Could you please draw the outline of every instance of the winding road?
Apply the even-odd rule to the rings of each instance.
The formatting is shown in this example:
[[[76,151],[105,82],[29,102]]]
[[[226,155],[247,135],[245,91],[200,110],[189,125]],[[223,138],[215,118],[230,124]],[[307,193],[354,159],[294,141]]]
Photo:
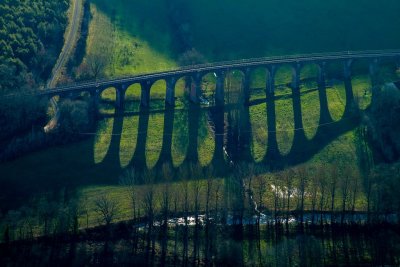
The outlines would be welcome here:
[[[68,60],[78,39],[78,36],[80,27],[80,23],[83,12],[83,5],[82,0],[71,0],[71,4],[73,5],[72,11],[73,11],[68,29],[69,30],[65,37],[64,45],[55,66],[54,67],[50,79],[48,80],[46,88],[52,88],[56,86],[58,76]]]
[[[67,28],[68,32],[66,34],[65,38],[64,45],[57,61],[53,69],[50,77],[46,84],[45,90],[49,90],[57,86],[58,78],[62,70],[65,66],[70,56],[73,52],[73,50],[78,40],[78,36],[81,24],[81,19],[83,12],[83,0],[71,0],[72,10],[69,27]],[[48,123],[44,128],[44,132],[49,132],[57,126],[58,116],[58,107],[57,102],[54,97],[50,100],[53,110],[55,111],[55,115]]]

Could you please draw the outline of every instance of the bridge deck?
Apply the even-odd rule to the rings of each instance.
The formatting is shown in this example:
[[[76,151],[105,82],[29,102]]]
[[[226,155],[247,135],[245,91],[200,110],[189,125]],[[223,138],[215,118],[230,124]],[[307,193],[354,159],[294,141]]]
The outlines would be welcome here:
[[[137,75],[115,79],[93,81],[53,89],[59,90],[63,90],[102,86],[110,86],[116,83],[121,83],[138,82],[153,79],[161,79],[169,77],[195,73],[196,72],[209,72],[221,70],[268,65],[275,65],[295,63],[304,63],[325,61],[334,60],[379,58],[392,57],[400,57],[400,50],[386,50],[382,51],[366,51],[352,52],[348,51],[344,52],[324,53],[284,56],[257,58],[229,61],[189,66],[177,69],[154,73]]]
[[[101,87],[101,88],[114,86],[118,84],[130,84],[163,79],[167,79],[173,77],[181,77],[187,75],[192,75],[197,73],[218,72],[216,71],[227,70],[249,68],[260,66],[266,67],[275,65],[290,64],[319,63],[329,61],[344,60],[367,59],[397,58],[400,62],[400,50],[373,50],[369,51],[352,51],[325,53],[306,54],[285,56],[268,57],[247,59],[220,62],[189,66],[171,70],[159,72],[135,75],[127,77],[112,79],[108,79],[78,83],[60,87],[50,88],[46,88],[36,93],[38,95],[43,95],[76,91],[81,91]]]

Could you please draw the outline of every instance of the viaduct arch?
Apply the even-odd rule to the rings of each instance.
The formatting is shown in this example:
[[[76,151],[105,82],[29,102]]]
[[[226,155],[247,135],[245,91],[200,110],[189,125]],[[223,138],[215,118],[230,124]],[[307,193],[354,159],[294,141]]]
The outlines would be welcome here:
[[[306,65],[313,64],[317,66],[318,74],[316,78],[320,109],[319,125],[332,123],[332,118],[329,112],[326,88],[326,67],[333,62],[342,64],[343,68],[342,74],[344,79],[346,99],[345,114],[350,114],[356,106],[351,84],[352,66],[356,60],[369,60],[369,73],[373,87],[378,84],[379,63],[387,61],[393,61],[400,67],[400,51],[373,51],[332,53],[253,59],[192,66],[176,70],[117,79],[91,82],[55,88],[44,91],[39,91],[37,95],[49,98],[56,96],[63,98],[74,98],[83,93],[87,93],[94,99],[94,103],[99,104],[100,96],[104,90],[111,87],[115,89],[116,95],[115,106],[119,111],[124,108],[126,91],[131,85],[140,84],[140,104],[143,110],[147,110],[139,118],[139,128],[145,131],[149,127],[148,122],[150,112],[146,109],[151,105],[150,96],[152,85],[161,80],[165,81],[165,101],[166,105],[164,133],[160,159],[154,167],[161,167],[164,159],[171,163],[171,135],[167,134],[172,131],[173,125],[173,109],[175,102],[175,92],[177,81],[183,77],[190,77],[194,83],[189,89],[189,96],[194,112],[200,100],[203,77],[211,73],[215,75],[216,82],[214,98],[215,106],[209,108],[214,110],[213,122],[215,130],[215,149],[212,164],[227,164],[224,159],[224,124],[225,94],[224,84],[227,73],[234,70],[242,72],[242,80],[244,113],[250,104],[250,82],[252,72],[260,68],[265,69],[267,78],[265,82],[267,109],[268,147],[263,163],[281,161],[294,163],[304,144],[315,142],[327,142],[322,140],[321,127],[319,127],[315,136],[311,141],[306,138],[303,127],[300,87],[301,83],[301,71]],[[277,70],[284,65],[289,65],[292,71],[290,84],[294,117],[294,135],[293,146],[287,155],[280,155],[278,147],[277,136],[275,98],[276,88],[275,81]],[[133,164],[145,166],[145,152],[146,136],[140,136],[141,140],[137,140],[136,150],[132,159]],[[187,153],[187,161],[196,162],[198,156],[192,147]],[[196,125],[189,125],[189,129],[195,134]],[[196,140],[192,139],[193,146],[197,148]],[[115,125],[113,129],[121,129],[121,125]],[[195,123],[199,121],[194,119],[188,121]],[[119,119],[114,123],[121,123]],[[116,145],[119,142],[111,142]],[[252,153],[243,152],[247,155]]]
[[[49,97],[59,96],[61,97],[72,98],[83,92],[88,92],[94,99],[98,100],[102,92],[108,88],[113,87],[116,91],[116,97],[115,106],[120,109],[124,107],[125,94],[128,87],[136,83],[140,84],[141,90],[141,105],[147,108],[150,104],[150,91],[153,84],[160,80],[164,80],[166,84],[166,96],[165,101],[167,105],[173,106],[175,102],[175,86],[177,81],[183,77],[191,77],[194,83],[189,92],[190,100],[194,103],[199,103],[200,96],[203,77],[210,73],[214,73],[217,79],[215,97],[215,103],[219,105],[223,105],[224,89],[224,81],[226,73],[237,70],[243,72],[244,103],[248,103],[250,92],[250,83],[251,73],[258,68],[265,68],[268,76],[266,83],[267,95],[274,94],[275,90],[275,78],[277,70],[284,65],[289,65],[292,70],[291,86],[294,90],[300,87],[300,81],[301,71],[303,67],[310,64],[314,64],[318,66],[318,84],[323,84],[325,81],[325,69],[327,64],[334,62],[342,62],[343,66],[343,76],[345,80],[350,80],[352,73],[351,69],[354,62],[361,59],[370,61],[369,68],[370,73],[373,84],[377,82],[377,76],[380,61],[387,60],[395,61],[398,66],[400,66],[400,50],[395,50],[389,51],[386,50],[382,51],[372,51],[346,52],[315,54],[249,59],[190,66],[175,70],[157,73],[141,75],[111,80],[94,81],[61,87],[51,88],[37,92],[38,95]],[[349,106],[351,106],[353,98],[352,92],[346,90],[346,95],[349,100]]]

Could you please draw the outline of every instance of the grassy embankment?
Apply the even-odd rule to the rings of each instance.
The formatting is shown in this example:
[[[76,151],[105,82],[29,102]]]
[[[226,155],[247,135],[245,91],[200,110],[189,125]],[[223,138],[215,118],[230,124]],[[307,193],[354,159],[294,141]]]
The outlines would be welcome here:
[[[154,71],[159,71],[176,67],[176,63],[166,55],[156,51],[148,44],[137,37],[133,37],[113,26],[110,20],[92,4],[93,19],[90,26],[87,54],[94,53],[99,53],[98,49],[103,49],[106,51],[111,51],[114,56],[110,57],[110,61],[105,70],[106,77],[116,77],[136,73],[142,73]],[[162,112],[158,114],[155,112],[164,110],[165,89],[166,87],[165,82],[160,81],[154,84],[151,89],[151,105],[150,110],[151,114],[149,119],[148,138],[146,146],[148,167],[152,167],[157,162],[159,154],[161,150],[164,122],[164,115]],[[176,93],[177,101],[175,111],[173,146],[173,158],[176,165],[180,165],[184,157],[183,153],[186,151],[185,142],[179,139],[186,138],[184,130],[187,135],[187,127],[181,124],[187,124],[187,111],[183,97],[183,87],[184,83],[182,79],[176,84]],[[126,166],[131,157],[135,147],[135,139],[138,135],[137,131],[139,116],[128,116],[124,118],[121,147],[121,157],[122,165]],[[113,119],[106,119],[100,122],[99,129],[104,129],[104,131],[99,131],[96,137],[95,150],[96,163],[100,162],[102,157],[107,151],[107,145],[110,141],[112,128]],[[133,85],[127,89],[126,98],[128,103],[124,111],[135,112],[139,111],[140,89],[140,85]],[[212,149],[213,142],[210,135],[204,138],[199,148],[202,162],[204,160],[205,164],[211,160],[210,145]],[[102,94],[103,100],[111,102],[115,100],[115,91],[112,89],[108,89]],[[114,109],[112,105],[103,105],[101,109],[101,113],[106,114],[114,113]],[[127,54],[133,54],[132,58],[127,60],[131,64],[122,64],[120,58]],[[205,117],[203,116],[201,120],[204,128]],[[104,48],[104,44],[108,44],[106,48]],[[138,44],[136,48],[133,44]],[[175,135],[180,133],[180,137]]]

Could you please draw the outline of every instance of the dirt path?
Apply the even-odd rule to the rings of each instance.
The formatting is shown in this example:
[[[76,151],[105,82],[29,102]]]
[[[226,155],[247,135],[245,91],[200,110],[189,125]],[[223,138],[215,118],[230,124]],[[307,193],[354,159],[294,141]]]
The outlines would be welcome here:
[[[64,45],[57,61],[52,71],[51,77],[49,79],[46,85],[46,89],[54,88],[57,84],[58,79],[69,58],[72,54],[75,46],[78,40],[79,31],[81,26],[81,18],[83,14],[83,0],[71,0],[72,9],[72,14],[70,14],[70,24],[69,24],[66,32]],[[50,101],[55,114],[53,118],[52,118],[44,128],[44,132],[49,132],[57,127],[58,115],[58,109],[57,102],[53,97]]]
[[[72,10],[73,11],[71,15],[70,24],[67,29],[67,34],[66,32],[64,45],[55,66],[52,71],[52,74],[49,80],[48,80],[46,88],[50,88],[55,87],[57,82],[57,78],[59,75],[63,67],[64,67],[73,51],[78,39],[79,32],[81,24],[81,19],[83,12],[83,0],[71,0],[71,5],[73,5]]]

